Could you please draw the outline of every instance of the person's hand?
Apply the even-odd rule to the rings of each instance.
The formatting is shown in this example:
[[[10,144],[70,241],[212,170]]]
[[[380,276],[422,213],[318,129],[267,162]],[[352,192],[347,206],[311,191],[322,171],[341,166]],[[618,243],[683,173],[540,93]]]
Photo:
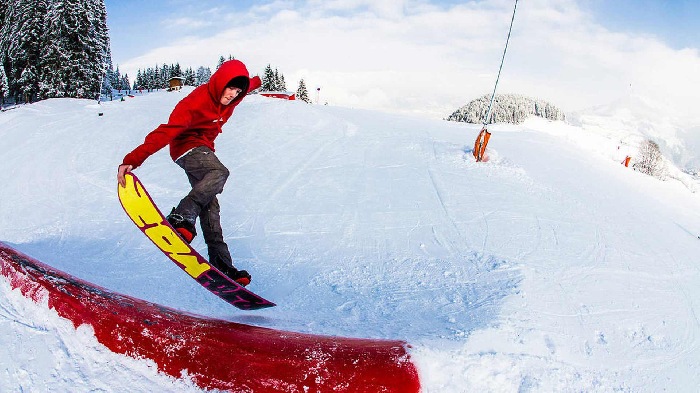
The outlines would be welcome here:
[[[133,167],[132,165],[123,164],[118,167],[118,174],[117,176],[118,182],[121,187],[125,187],[126,185],[125,174],[132,171]]]

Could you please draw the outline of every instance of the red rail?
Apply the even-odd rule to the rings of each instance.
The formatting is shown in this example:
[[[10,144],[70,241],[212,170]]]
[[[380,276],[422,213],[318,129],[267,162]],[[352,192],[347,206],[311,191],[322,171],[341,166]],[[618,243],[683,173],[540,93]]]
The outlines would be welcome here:
[[[418,392],[420,388],[417,370],[411,361],[404,342],[319,336],[282,331],[196,316],[110,291],[70,276],[0,243],[0,271],[13,288],[19,288],[24,295],[36,301],[48,297],[48,307],[56,310],[61,317],[71,320],[76,327],[83,324],[91,325],[98,341],[114,352],[137,358],[150,359],[156,363],[160,371],[179,379],[184,371],[200,388],[258,392]]]

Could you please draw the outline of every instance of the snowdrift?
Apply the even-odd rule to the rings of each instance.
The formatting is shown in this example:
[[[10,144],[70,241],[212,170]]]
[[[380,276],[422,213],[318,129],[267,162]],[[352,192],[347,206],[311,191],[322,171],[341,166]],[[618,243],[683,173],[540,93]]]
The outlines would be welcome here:
[[[200,388],[243,391],[274,392],[335,391],[344,392],[414,392],[420,389],[417,370],[411,362],[404,342],[317,336],[275,330],[219,320],[200,317],[106,290],[54,269],[0,242],[0,271],[13,287],[20,289],[23,295],[37,302],[48,300],[48,306],[73,323],[75,327],[86,324],[91,326],[98,341],[114,352],[139,359],[150,359],[157,364],[160,371],[177,378],[187,376]]]

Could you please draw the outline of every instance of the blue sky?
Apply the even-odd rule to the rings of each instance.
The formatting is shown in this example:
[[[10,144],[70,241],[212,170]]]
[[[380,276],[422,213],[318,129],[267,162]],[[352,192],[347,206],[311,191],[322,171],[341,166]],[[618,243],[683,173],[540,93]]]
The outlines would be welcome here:
[[[578,2],[582,9],[590,13],[597,22],[611,31],[651,34],[666,42],[670,46],[677,49],[685,47],[700,48],[700,1],[696,0],[585,0]],[[161,24],[167,24],[167,18],[178,15],[184,15],[206,8],[219,7],[228,11],[243,10],[262,2],[253,0],[239,0],[228,2],[205,0],[154,0],[146,2],[139,0],[106,0],[108,19],[112,42],[112,49],[115,62],[119,62],[138,55],[154,47],[168,43],[173,36],[168,28]],[[447,7],[464,2],[455,0],[442,0],[432,2]],[[527,7],[526,0],[520,0],[520,7]]]
[[[131,0],[106,0],[114,64],[133,78],[137,69],[178,61],[183,67],[214,66],[220,56],[232,55],[246,63],[253,74],[260,74],[268,63],[282,71],[291,91],[303,77],[308,87],[322,87],[322,100],[337,105],[410,113],[443,118],[470,99],[492,91],[513,7],[513,0],[280,0],[272,1],[158,0],[146,2]],[[632,94],[654,97],[678,107],[700,99],[692,86],[700,85],[696,69],[700,69],[700,23],[695,22],[700,12],[700,0],[521,0],[498,92],[523,94],[548,100],[568,111],[583,109]],[[412,85],[431,86],[427,94]]]
[[[700,44],[700,1],[696,0],[588,0],[580,2],[582,8],[589,10],[600,24],[611,30],[626,32],[653,34],[674,48],[692,47],[699,48]]]

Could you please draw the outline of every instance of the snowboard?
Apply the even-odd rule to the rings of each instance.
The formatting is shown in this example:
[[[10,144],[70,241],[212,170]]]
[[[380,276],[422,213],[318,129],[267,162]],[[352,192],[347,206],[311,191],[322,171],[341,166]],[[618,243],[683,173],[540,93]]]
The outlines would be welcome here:
[[[140,230],[171,260],[201,285],[228,303],[242,310],[255,310],[275,306],[275,304],[255,294],[232,280],[213,266],[177,234],[156,205],[138,178],[132,173],[125,173],[126,187],[118,186],[118,196],[122,206],[127,214]]]

